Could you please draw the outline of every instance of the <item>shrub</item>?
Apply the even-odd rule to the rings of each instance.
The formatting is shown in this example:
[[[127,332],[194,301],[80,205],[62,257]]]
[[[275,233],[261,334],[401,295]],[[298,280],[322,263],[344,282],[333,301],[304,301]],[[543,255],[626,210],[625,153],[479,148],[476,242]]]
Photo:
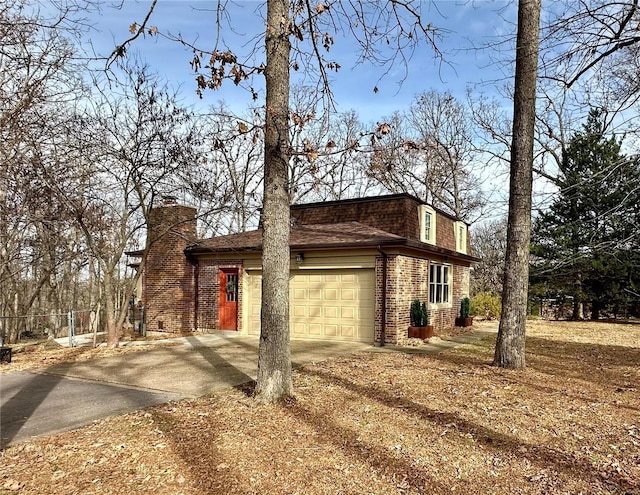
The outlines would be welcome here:
[[[428,325],[428,314],[425,301],[421,303],[419,299],[415,299],[411,304],[410,311],[410,315],[411,325],[415,327],[423,327]]]
[[[501,299],[499,295],[488,292],[482,292],[473,297],[471,301],[470,313],[477,317],[491,320],[499,318],[501,313]]]
[[[468,318],[470,314],[470,301],[469,297],[464,297],[461,301],[460,317],[463,318]]]

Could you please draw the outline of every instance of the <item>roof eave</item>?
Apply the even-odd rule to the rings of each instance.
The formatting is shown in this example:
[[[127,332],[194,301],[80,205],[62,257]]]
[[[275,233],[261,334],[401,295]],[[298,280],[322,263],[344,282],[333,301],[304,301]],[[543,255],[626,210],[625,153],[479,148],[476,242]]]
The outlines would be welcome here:
[[[422,253],[434,254],[443,257],[474,263],[481,261],[481,259],[473,256],[444,248],[404,238],[396,239],[378,239],[367,242],[337,243],[333,244],[322,243],[308,244],[290,244],[290,251],[301,251],[340,250],[389,248],[407,248]],[[224,248],[216,248],[200,247],[195,246],[190,248],[184,249],[186,253],[193,256],[215,253],[236,253],[240,254],[245,253],[254,253],[263,251],[261,246],[252,246],[237,248],[228,247]]]

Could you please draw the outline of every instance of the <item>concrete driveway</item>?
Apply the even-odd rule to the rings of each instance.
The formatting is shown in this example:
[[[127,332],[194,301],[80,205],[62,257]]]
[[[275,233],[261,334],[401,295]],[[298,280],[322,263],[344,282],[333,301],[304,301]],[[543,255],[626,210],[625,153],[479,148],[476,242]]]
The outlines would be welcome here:
[[[0,448],[37,436],[78,428],[103,418],[174,400],[197,397],[219,389],[248,382],[256,378],[258,339],[214,334],[172,339],[177,345],[83,362],[62,364],[32,372],[19,372],[0,375]],[[371,344],[316,341],[291,341],[292,364],[296,367],[305,363],[321,361],[330,357],[373,349]]]

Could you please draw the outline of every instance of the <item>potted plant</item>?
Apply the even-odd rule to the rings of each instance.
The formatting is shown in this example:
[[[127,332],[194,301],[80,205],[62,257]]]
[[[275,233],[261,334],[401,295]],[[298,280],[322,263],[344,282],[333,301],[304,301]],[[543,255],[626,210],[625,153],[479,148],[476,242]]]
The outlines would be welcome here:
[[[416,338],[425,339],[433,336],[434,332],[433,326],[428,324],[428,313],[426,303],[422,302],[418,299],[416,299],[411,303],[410,310],[410,317],[411,325],[408,330],[409,338]]]
[[[455,326],[460,327],[469,327],[473,325],[473,317],[469,316],[470,310],[470,301],[469,297],[464,297],[461,301],[460,316],[455,319]]]

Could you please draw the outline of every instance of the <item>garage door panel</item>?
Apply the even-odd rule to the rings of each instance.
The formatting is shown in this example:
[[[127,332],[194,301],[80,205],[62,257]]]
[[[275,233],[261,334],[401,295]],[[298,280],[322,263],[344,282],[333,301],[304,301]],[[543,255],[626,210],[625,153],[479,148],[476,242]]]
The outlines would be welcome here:
[[[357,290],[353,288],[344,288],[342,289],[341,290],[341,298],[343,302],[346,301],[355,301],[356,299]]]
[[[292,335],[297,336],[302,336],[306,335],[307,331],[307,325],[303,323],[294,323],[291,327]]]
[[[324,334],[327,336],[337,336],[338,334],[338,325],[334,324],[325,324],[324,327]]]
[[[311,300],[321,300],[322,298],[322,290],[321,288],[317,288],[311,287],[308,291],[308,298]]]
[[[351,340],[372,342],[374,333],[375,279],[374,271],[370,269],[344,269],[340,270],[293,270],[290,282],[291,309],[291,337],[300,338]],[[261,276],[257,273],[250,273],[248,277],[248,320],[250,334],[258,335],[260,326],[260,308]]]
[[[323,325],[322,325],[318,323],[312,323],[308,325],[309,329],[309,335],[312,336],[322,336],[323,334]]]
[[[357,311],[355,307],[347,306],[343,306],[341,309],[341,318],[346,319],[351,319],[349,320],[356,318],[356,315]]]
[[[343,283],[355,283],[356,281],[356,275],[353,273],[346,273],[341,275],[341,279]]]
[[[325,293],[324,299],[327,301],[337,301],[338,299],[338,289],[337,289],[331,288],[333,289],[325,289],[324,295]]]
[[[341,333],[342,337],[344,337],[351,338],[355,336],[355,327],[351,325],[341,325]]]
[[[338,316],[338,307],[336,306],[325,306],[324,310],[325,312],[325,318],[337,318]]]
[[[313,319],[314,318],[320,318],[322,315],[322,310],[321,306],[309,306],[308,309],[308,314],[309,318]]]

